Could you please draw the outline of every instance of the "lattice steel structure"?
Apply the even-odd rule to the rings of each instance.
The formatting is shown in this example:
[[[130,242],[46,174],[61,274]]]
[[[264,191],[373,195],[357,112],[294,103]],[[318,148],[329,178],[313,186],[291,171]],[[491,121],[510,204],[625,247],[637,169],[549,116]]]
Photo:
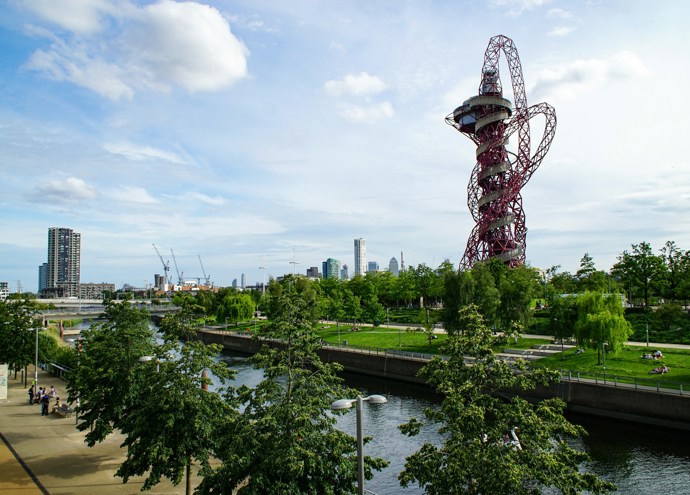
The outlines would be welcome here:
[[[461,264],[461,269],[470,269],[475,262],[498,258],[510,266],[516,266],[524,263],[527,230],[520,191],[540,164],[548,150],[555,134],[556,118],[554,108],[544,102],[528,108],[525,92],[522,70],[517,50],[512,40],[499,34],[491,39],[485,53],[478,95],[467,100],[451,114],[446,117],[446,122],[468,137],[477,145],[476,154],[477,160],[468,185],[468,206],[476,224],[471,233]],[[505,55],[509,68],[515,105],[504,98],[499,73],[499,59],[501,51]],[[543,115],[546,121],[542,139],[535,153],[531,156],[530,133],[530,120],[537,115]],[[509,152],[505,147],[509,138],[517,132],[517,153]]]

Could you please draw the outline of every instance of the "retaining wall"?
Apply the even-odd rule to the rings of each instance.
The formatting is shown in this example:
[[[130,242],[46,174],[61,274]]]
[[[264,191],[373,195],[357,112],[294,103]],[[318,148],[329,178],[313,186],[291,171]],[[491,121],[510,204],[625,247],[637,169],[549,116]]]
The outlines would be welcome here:
[[[523,395],[530,399],[538,400],[551,397],[560,397],[572,411],[690,431],[690,396],[629,388],[612,384],[564,380],[549,387],[542,387]],[[381,352],[371,352],[345,348],[324,346],[319,352],[319,357],[325,362],[338,362],[348,371],[419,384],[425,382],[417,377],[417,373],[429,361]],[[248,335],[199,330],[199,337],[206,343],[217,343],[232,351],[253,354],[264,344],[278,347],[282,344],[277,341],[257,341]]]

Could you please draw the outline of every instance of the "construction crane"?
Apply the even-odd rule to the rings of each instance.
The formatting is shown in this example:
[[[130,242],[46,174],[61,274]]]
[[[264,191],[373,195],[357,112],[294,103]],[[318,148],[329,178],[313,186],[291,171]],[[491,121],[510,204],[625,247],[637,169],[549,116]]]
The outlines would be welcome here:
[[[171,252],[174,264],[178,277],[178,285],[182,286],[184,283],[183,277],[183,273],[180,273],[173,250],[171,248]]]
[[[170,269],[169,264],[169,260],[166,264],[154,243],[152,244],[163,266],[164,270],[165,283],[166,285],[170,284],[169,271]],[[163,288],[158,288],[161,289]]]
[[[198,257],[201,267],[203,275],[204,275],[205,283],[206,286],[209,287],[211,286],[210,277],[210,275],[207,275],[205,271],[201,258],[199,254]]]

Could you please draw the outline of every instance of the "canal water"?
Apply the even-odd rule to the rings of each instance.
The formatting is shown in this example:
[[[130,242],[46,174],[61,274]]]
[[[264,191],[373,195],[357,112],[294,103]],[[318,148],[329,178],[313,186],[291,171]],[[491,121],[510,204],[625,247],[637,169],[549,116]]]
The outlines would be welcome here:
[[[569,414],[570,421],[583,426],[588,432],[587,437],[574,441],[574,446],[586,450],[593,460],[586,469],[618,485],[618,493],[625,495],[690,495],[690,433],[627,422],[582,415]],[[374,473],[374,478],[366,483],[367,490],[379,495],[403,494],[408,495],[424,494],[418,486],[400,487],[396,476],[404,469],[405,458],[414,452],[425,442],[439,442],[440,438],[432,424],[423,428],[419,435],[411,438],[400,433],[398,427],[413,417],[424,420],[423,410],[428,407],[437,407],[441,399],[426,387],[346,372],[343,376],[347,385],[361,391],[362,395],[381,394],[387,397],[388,403],[380,405],[363,404],[363,433],[372,440],[364,446],[365,454],[380,457],[389,461],[390,465],[382,471]],[[260,370],[255,370],[244,355],[226,353],[220,358],[236,371],[235,385],[256,386],[263,377]],[[338,418],[338,427],[349,434],[356,435],[354,409]],[[89,322],[83,322],[83,328],[88,328]]]
[[[575,441],[575,446],[586,450],[593,459],[587,469],[618,485],[618,493],[628,495],[690,494],[690,433],[583,415],[570,415],[569,420],[583,426],[588,432],[588,437]],[[343,374],[346,384],[361,391],[363,395],[384,394],[389,402],[381,405],[364,404],[363,415],[364,434],[372,439],[365,446],[365,454],[384,458],[391,463],[385,470],[375,473],[374,478],[366,483],[366,489],[379,495],[402,494],[416,495],[424,492],[417,486],[401,488],[396,477],[404,469],[405,457],[416,451],[423,442],[438,442],[440,439],[433,426],[424,427],[418,436],[410,438],[400,433],[398,426],[415,417],[422,420],[424,408],[438,406],[440,399],[425,387],[355,374]],[[256,385],[262,378],[261,372],[252,368],[246,357],[227,354],[221,358],[236,372],[236,384]],[[354,410],[338,418],[338,428],[355,436],[355,416]]]

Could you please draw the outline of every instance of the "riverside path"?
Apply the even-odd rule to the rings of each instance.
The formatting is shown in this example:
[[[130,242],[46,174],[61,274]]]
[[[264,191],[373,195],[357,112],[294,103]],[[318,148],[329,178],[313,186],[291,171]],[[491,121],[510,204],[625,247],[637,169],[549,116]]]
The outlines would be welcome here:
[[[125,485],[115,473],[127,453],[120,446],[124,438],[116,433],[90,449],[84,442],[85,433],[77,430],[75,416],[63,418],[54,414],[41,417],[39,405],[29,405],[27,391],[20,379],[9,378],[8,383],[8,398],[0,401],[0,494],[31,495],[35,494],[66,495],[106,495],[139,494],[145,478],[139,477],[133,478]],[[65,382],[39,369],[39,384],[45,387],[55,386],[62,401],[66,400]],[[164,479],[148,493],[177,495],[185,492],[184,481],[177,486],[173,486],[168,480]],[[29,369],[29,376],[33,376],[33,370]]]

